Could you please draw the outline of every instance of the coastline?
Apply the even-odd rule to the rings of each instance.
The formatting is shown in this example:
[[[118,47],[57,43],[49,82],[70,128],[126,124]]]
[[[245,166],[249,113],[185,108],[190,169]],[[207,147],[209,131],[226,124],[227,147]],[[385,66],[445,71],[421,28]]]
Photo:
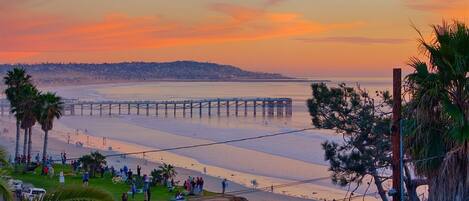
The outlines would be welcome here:
[[[70,157],[77,157],[90,152],[98,150],[104,154],[111,154],[122,153],[119,151],[106,151],[95,146],[77,146],[73,143],[67,144],[67,142],[59,138],[64,136],[56,135],[61,132],[57,130],[53,130],[53,135],[49,139],[49,153],[55,158],[59,158],[61,153],[65,151]],[[310,199],[306,199],[264,191],[259,191],[249,192],[253,189],[230,181],[227,191],[230,192],[246,191],[248,193],[236,195],[247,198],[250,201],[301,201],[312,200]],[[149,174],[151,170],[162,164],[151,160],[144,160],[141,158],[134,156],[129,157],[114,157],[107,160],[109,166],[119,167],[125,164],[134,170],[137,165],[141,165],[143,174]],[[211,176],[200,172],[185,168],[175,167],[178,173],[177,180],[181,181],[189,176],[204,177],[206,189],[213,192],[221,192],[221,183],[224,178]],[[14,149],[14,144],[15,126],[12,118],[4,117],[0,119],[0,127],[8,130],[8,132],[2,132],[0,135],[0,145],[6,148],[11,153]],[[32,154],[34,157],[36,153],[40,153],[41,151],[43,139],[42,132],[39,128],[35,127],[33,129],[33,135]],[[90,140],[96,142],[96,138],[90,139]],[[83,140],[84,135],[79,138]],[[118,143],[116,141],[109,143]]]
[[[195,144],[200,144],[278,132],[306,126],[294,119],[303,121],[308,118],[302,105],[297,105],[295,119],[267,118],[231,118],[227,121],[226,117],[217,118],[159,118],[140,116],[78,117],[65,117],[56,122],[50,136],[62,144],[67,141],[67,134],[73,134],[79,130],[79,135],[75,140],[83,142],[89,141],[84,148],[89,151],[98,149],[105,153],[139,152],[143,150],[151,150]],[[212,191],[217,192],[222,178],[228,178],[233,187],[246,190],[253,189],[251,182],[254,178],[259,184],[259,188],[287,184],[317,178],[326,177],[330,174],[324,161],[320,143],[338,136],[330,135],[318,131],[273,138],[267,140],[214,146],[201,149],[172,151],[156,154],[146,154],[145,162],[159,164],[163,162],[169,163],[181,168],[183,172],[191,171],[195,174],[202,174],[203,167],[207,167],[208,175],[214,179]],[[222,84],[214,86],[210,83],[199,84],[196,91],[190,83],[184,84],[151,83],[134,82],[136,83],[104,84],[92,84],[66,87],[62,86],[48,88],[64,97],[74,97],[78,95],[82,98],[93,100],[128,98],[148,98],[159,99],[163,97],[177,98],[181,96],[190,97],[210,96],[214,94],[222,96],[230,95],[257,94],[260,89],[278,88],[289,92],[290,86],[294,86],[294,92],[285,94],[295,97],[298,104],[305,99],[295,94],[305,94],[308,85],[304,84]],[[275,194],[270,196],[287,196],[280,198],[272,198],[266,200],[312,199],[316,200],[333,199],[342,199],[348,190],[332,184],[329,178],[319,181],[275,189]],[[100,144],[104,136],[112,146],[114,151],[108,151],[106,147]],[[262,196],[255,196],[261,192],[250,194],[245,197],[251,200],[264,200]],[[266,90],[267,96],[274,96],[285,95],[274,90]],[[142,162],[142,154],[125,159]],[[112,162],[117,165],[122,165],[122,159],[113,157]],[[365,200],[377,200],[372,196],[366,196]],[[42,135],[41,131],[35,129],[35,133]]]
[[[52,87],[75,86],[86,86],[91,85],[114,84],[130,84],[137,83],[141,84],[141,83],[176,82],[191,82],[198,83],[202,82],[215,83],[258,83],[262,82],[285,83],[319,83],[323,82],[328,83],[332,82],[332,80],[324,79],[326,80],[318,79],[297,79],[293,78],[291,79],[231,79],[224,80],[220,79],[166,79],[144,80],[88,80],[85,82],[60,82],[49,84],[51,83],[45,83],[37,82],[38,86],[43,87]]]

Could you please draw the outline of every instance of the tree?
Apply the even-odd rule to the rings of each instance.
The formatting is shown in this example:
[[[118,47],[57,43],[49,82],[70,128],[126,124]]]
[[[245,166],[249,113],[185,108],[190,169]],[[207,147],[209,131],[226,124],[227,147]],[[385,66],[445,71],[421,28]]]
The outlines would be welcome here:
[[[7,154],[6,150],[2,147],[0,147],[0,198],[1,198],[5,201],[13,201],[13,197],[11,191],[9,187],[4,180],[3,177],[5,174],[4,167],[8,166],[8,162],[6,158]]]
[[[152,170],[150,175],[152,176],[152,185],[157,185],[158,183],[162,183],[164,178],[163,178],[162,174],[163,174],[161,169],[155,169],[153,170]]]
[[[90,176],[94,177],[96,172],[98,172],[99,169],[107,163],[104,156],[100,153],[96,151],[97,152],[92,152],[88,155],[85,155],[79,158],[78,162],[79,162],[82,164],[86,171],[89,171],[90,175]]]
[[[35,108],[35,113],[37,121],[41,124],[41,128],[44,132],[44,141],[43,150],[42,163],[45,164],[47,155],[48,132],[53,128],[53,123],[55,118],[59,119],[62,115],[63,107],[64,103],[62,102],[62,98],[56,95],[55,93],[47,92],[38,96],[38,102]]]
[[[82,200],[91,201],[114,201],[114,199],[112,195],[108,192],[103,190],[101,190],[95,187],[72,186],[68,187],[60,188],[50,193],[46,194],[44,198],[41,200],[46,201],[62,201],[66,200],[73,201],[84,201]]]
[[[11,112],[15,114],[16,120],[16,135],[15,156],[15,160],[19,158],[19,154],[20,128],[21,114],[14,111],[18,111],[18,108],[17,108],[19,101],[18,95],[21,87],[27,84],[31,83],[31,76],[26,74],[25,70],[21,68],[15,68],[12,70],[8,71],[6,76],[4,78],[4,82],[7,87],[5,91],[6,96],[10,103],[11,107]]]
[[[414,165],[417,174],[428,179],[429,183],[429,201],[460,201],[469,197],[469,160],[468,156],[469,150],[469,79],[468,75],[469,67],[469,27],[459,21],[449,24],[443,21],[443,25],[433,25],[433,39],[429,42],[425,41],[421,33],[420,46],[428,60],[428,62],[415,58],[411,59],[410,66],[414,68],[414,72],[406,77],[406,86],[410,99],[406,108],[406,118],[408,122],[405,131],[408,136],[406,142],[407,154],[417,161]]]
[[[164,164],[159,166],[159,170],[161,171],[161,174],[164,180],[165,181],[169,180],[173,178],[177,175],[177,171],[176,173],[175,167],[170,164],[162,163]]]
[[[35,107],[37,107],[39,97],[40,93],[34,85],[30,84],[26,84],[19,89],[19,96],[18,107],[22,117],[21,122],[21,128],[25,130],[25,145],[28,138],[29,139],[27,148],[26,146],[23,148],[28,151],[24,153],[27,154],[28,164],[31,157],[32,133],[32,128],[36,122]]]
[[[355,184],[349,196],[363,184],[367,176],[371,176],[382,200],[387,201],[388,199],[383,184],[389,177],[379,173],[379,171],[390,166],[391,159],[390,138],[391,115],[389,111],[391,107],[391,98],[388,92],[377,92],[377,98],[373,98],[366,91],[359,88],[348,87],[344,84],[341,84],[337,87],[329,88],[323,83],[319,84],[312,84],[312,98],[307,101],[309,112],[312,118],[312,122],[315,127],[325,129],[332,129],[343,136],[343,143],[339,143],[331,141],[327,141],[322,144],[325,154],[325,158],[329,163],[329,170],[332,171],[332,182],[341,186],[349,186]]]

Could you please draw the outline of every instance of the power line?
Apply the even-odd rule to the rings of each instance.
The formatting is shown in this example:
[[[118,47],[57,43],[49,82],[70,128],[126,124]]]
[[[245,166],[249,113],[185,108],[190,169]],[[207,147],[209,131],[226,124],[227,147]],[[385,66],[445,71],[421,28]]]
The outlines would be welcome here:
[[[310,130],[317,129],[315,128],[309,127],[311,128],[306,128],[289,131],[263,135],[252,137],[243,138],[227,140],[223,141],[207,143],[198,144],[194,145],[180,146],[162,149],[154,149],[142,151],[134,152],[127,152],[115,154],[112,154],[104,155],[104,157],[109,157],[122,156],[133,155],[151,153],[162,152],[178,150],[183,149],[189,149],[203,147],[216,145],[223,144],[238,142],[253,140],[278,136]],[[66,160],[75,160],[80,158],[70,158]],[[60,160],[52,160],[55,161],[62,161]]]

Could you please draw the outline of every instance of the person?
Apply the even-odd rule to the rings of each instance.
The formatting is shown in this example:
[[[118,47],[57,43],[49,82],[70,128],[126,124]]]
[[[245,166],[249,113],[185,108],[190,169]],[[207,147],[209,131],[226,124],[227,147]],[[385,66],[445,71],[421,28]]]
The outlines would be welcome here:
[[[150,186],[148,186],[147,191],[147,201],[151,201],[151,190]]]
[[[150,179],[146,174],[143,175],[144,187],[144,191],[147,191],[149,189]]]
[[[121,201],[128,201],[128,194],[125,192],[124,192],[121,197]]]
[[[125,165],[124,164],[123,171],[126,175],[128,172],[128,167]]]
[[[38,152],[35,157],[36,164],[37,162],[39,165],[40,161],[40,156]]]
[[[137,176],[140,177],[141,175],[141,168],[138,164],[137,166]]]
[[[137,189],[135,183],[136,182],[132,182],[131,186],[132,198],[134,200]]]
[[[63,186],[65,182],[64,174],[62,170],[59,175],[59,183]]]
[[[200,194],[203,195],[203,192],[204,180],[201,176],[200,178]]]
[[[100,170],[100,174],[101,178],[104,178],[105,170],[103,167],[100,167],[99,170]]]
[[[44,166],[43,169],[43,173],[46,177],[49,173],[49,169],[48,166]]]
[[[180,201],[184,200],[184,197],[182,193],[177,193],[175,197],[175,199],[176,201]]]
[[[168,189],[169,192],[172,192],[173,191],[173,187],[171,182],[169,181],[171,180],[166,180],[166,185]]]
[[[83,179],[83,184],[84,186],[88,186],[89,178],[89,174],[87,170],[83,175],[82,181]]]
[[[52,164],[49,168],[49,177],[52,178],[55,174],[55,172],[53,167]]]
[[[127,177],[128,180],[132,180],[133,173],[131,169],[129,169],[127,173],[128,174]]]
[[[65,152],[64,151],[62,158],[62,165],[65,165],[66,163],[67,157]]]
[[[115,173],[116,174],[114,166],[111,166],[110,171],[112,177],[115,177]]]
[[[224,194],[227,186],[227,179],[225,178],[222,182],[222,194]]]

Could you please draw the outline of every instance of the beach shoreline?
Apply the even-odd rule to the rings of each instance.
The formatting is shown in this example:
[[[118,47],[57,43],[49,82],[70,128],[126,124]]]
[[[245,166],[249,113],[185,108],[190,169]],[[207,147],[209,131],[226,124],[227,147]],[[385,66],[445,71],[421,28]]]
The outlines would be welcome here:
[[[56,159],[60,158],[60,153],[66,152],[73,161],[74,157],[90,153],[92,151],[99,151],[105,155],[110,154],[122,153],[117,151],[106,151],[96,147],[78,146],[73,143],[68,144],[66,141],[60,139],[52,135],[49,139],[49,153]],[[249,193],[236,195],[237,196],[244,197],[251,201],[259,200],[260,201],[305,201],[306,199],[264,191],[259,191],[249,192],[253,189],[233,182],[229,182],[228,192],[245,191]],[[126,165],[134,170],[138,164],[142,167],[142,174],[148,174],[155,168],[162,164],[151,160],[143,160],[141,158],[134,156],[129,156],[124,158],[120,157],[115,157],[107,160],[109,166],[119,167],[125,165]],[[205,174],[199,171],[179,167],[175,167],[178,173],[177,180],[182,181],[189,176],[196,177],[203,177],[205,181],[205,189],[214,192],[221,192],[221,183],[224,178],[216,177]],[[0,146],[5,147],[9,152],[11,157],[14,148],[15,126],[11,118],[0,118],[0,128],[8,130],[0,133]],[[32,155],[34,156],[42,150],[42,132],[37,128],[33,128],[33,136]]]

